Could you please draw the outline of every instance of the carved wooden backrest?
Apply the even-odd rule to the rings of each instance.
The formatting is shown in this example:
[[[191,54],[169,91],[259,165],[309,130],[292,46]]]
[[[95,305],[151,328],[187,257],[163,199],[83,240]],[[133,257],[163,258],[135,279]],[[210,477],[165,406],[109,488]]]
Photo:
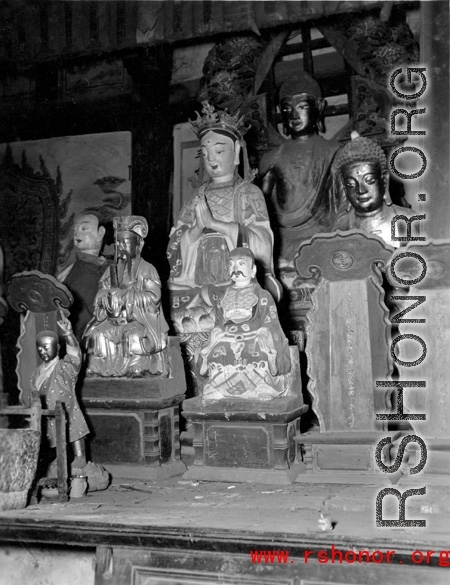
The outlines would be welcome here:
[[[381,430],[382,425],[376,422],[375,415],[385,413],[389,405],[390,393],[376,387],[376,381],[390,380],[392,365],[389,355],[390,332],[389,313],[384,301],[380,268],[386,265],[391,258],[393,249],[380,238],[358,230],[319,234],[301,244],[295,260],[296,269],[301,277],[314,275],[321,277],[312,295],[312,308],[307,315],[307,338],[306,347],[309,380],[308,389],[313,397],[313,410],[318,415],[321,432]]]
[[[27,164],[24,157],[21,166],[13,162],[10,149],[8,147],[0,168],[0,235],[5,257],[5,282],[9,281],[13,274],[26,270],[38,270],[48,274],[56,274],[59,246],[60,208],[60,202],[55,183],[43,167],[42,172],[34,172]]]

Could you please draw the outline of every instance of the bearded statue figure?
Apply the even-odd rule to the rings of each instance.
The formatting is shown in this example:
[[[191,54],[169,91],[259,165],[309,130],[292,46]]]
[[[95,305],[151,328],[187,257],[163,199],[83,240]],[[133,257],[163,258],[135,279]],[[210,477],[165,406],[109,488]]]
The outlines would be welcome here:
[[[228,267],[231,284],[226,287],[209,287],[206,296],[210,304],[214,307],[215,325],[209,341],[201,350],[201,365],[200,374],[208,377],[203,392],[203,399],[240,398],[262,400],[266,401],[287,395],[291,379],[289,375],[291,365],[288,341],[282,330],[273,297],[255,281],[256,269],[254,255],[249,249],[237,247],[228,256]]]
[[[116,260],[102,276],[94,305],[94,316],[85,331],[88,351],[87,376],[139,377],[169,374],[168,337],[168,327],[161,308],[161,284],[157,271],[152,265],[141,258],[141,251],[148,232],[148,226],[146,218],[139,216],[114,217],[114,225],[116,244]]]

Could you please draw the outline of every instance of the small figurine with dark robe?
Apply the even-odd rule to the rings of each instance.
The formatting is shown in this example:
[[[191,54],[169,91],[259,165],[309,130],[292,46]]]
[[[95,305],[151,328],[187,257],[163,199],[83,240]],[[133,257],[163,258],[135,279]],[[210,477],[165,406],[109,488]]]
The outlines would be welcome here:
[[[97,295],[99,281],[108,265],[107,261],[100,253],[106,228],[101,224],[101,218],[95,214],[89,213],[82,213],[75,218],[73,239],[75,247],[75,260],[63,269],[58,276],[58,280],[67,286],[74,299],[71,311],[70,319],[72,323],[75,336],[80,344],[83,333],[93,314],[95,296]]]
[[[63,334],[66,344],[66,355],[60,360],[59,355],[60,346],[58,336],[54,331],[46,330],[39,333],[36,338],[36,349],[42,363],[34,372],[31,379],[31,387],[38,392],[45,408],[54,409],[57,401],[62,402],[67,414],[68,432],[69,441],[72,445],[74,456],[72,464],[72,474],[75,470],[78,474],[86,466],[85,445],[85,437],[89,434],[89,430],[75,394],[75,387],[82,361],[81,350],[72,330],[71,322],[60,312],[60,318],[57,322]],[[47,423],[47,434],[50,447],[56,447],[55,420],[50,417]]]

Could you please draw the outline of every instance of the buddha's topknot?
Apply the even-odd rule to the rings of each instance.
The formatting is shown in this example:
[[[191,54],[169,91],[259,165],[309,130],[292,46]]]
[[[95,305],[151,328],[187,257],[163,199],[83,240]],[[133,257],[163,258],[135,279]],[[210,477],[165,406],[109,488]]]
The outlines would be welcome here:
[[[377,143],[370,139],[362,137],[356,132],[352,132],[352,139],[338,151],[333,165],[336,173],[340,174],[342,167],[348,164],[358,162],[373,162],[379,164],[382,175],[388,172],[387,158],[382,149]]]
[[[281,85],[279,97],[280,101],[286,96],[297,95],[305,93],[313,96],[316,100],[322,97],[320,87],[316,80],[307,73],[302,71],[301,73],[290,77],[290,78]]]

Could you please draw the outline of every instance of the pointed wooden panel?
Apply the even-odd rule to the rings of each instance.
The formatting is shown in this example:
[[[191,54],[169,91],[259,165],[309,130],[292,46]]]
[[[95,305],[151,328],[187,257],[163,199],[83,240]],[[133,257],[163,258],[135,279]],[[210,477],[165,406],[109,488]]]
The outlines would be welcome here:
[[[385,413],[388,406],[387,397],[391,393],[375,387],[375,381],[391,379],[392,367],[389,358],[389,339],[390,327],[387,308],[384,303],[380,269],[387,264],[392,255],[392,249],[379,238],[358,230],[316,235],[301,245],[294,264],[302,277],[313,273],[320,277],[320,282],[312,295],[312,308],[308,315],[306,352],[308,360],[309,391],[313,397],[313,408],[319,419],[321,432],[336,431],[360,431],[381,430],[384,426],[375,420],[376,413]]]

